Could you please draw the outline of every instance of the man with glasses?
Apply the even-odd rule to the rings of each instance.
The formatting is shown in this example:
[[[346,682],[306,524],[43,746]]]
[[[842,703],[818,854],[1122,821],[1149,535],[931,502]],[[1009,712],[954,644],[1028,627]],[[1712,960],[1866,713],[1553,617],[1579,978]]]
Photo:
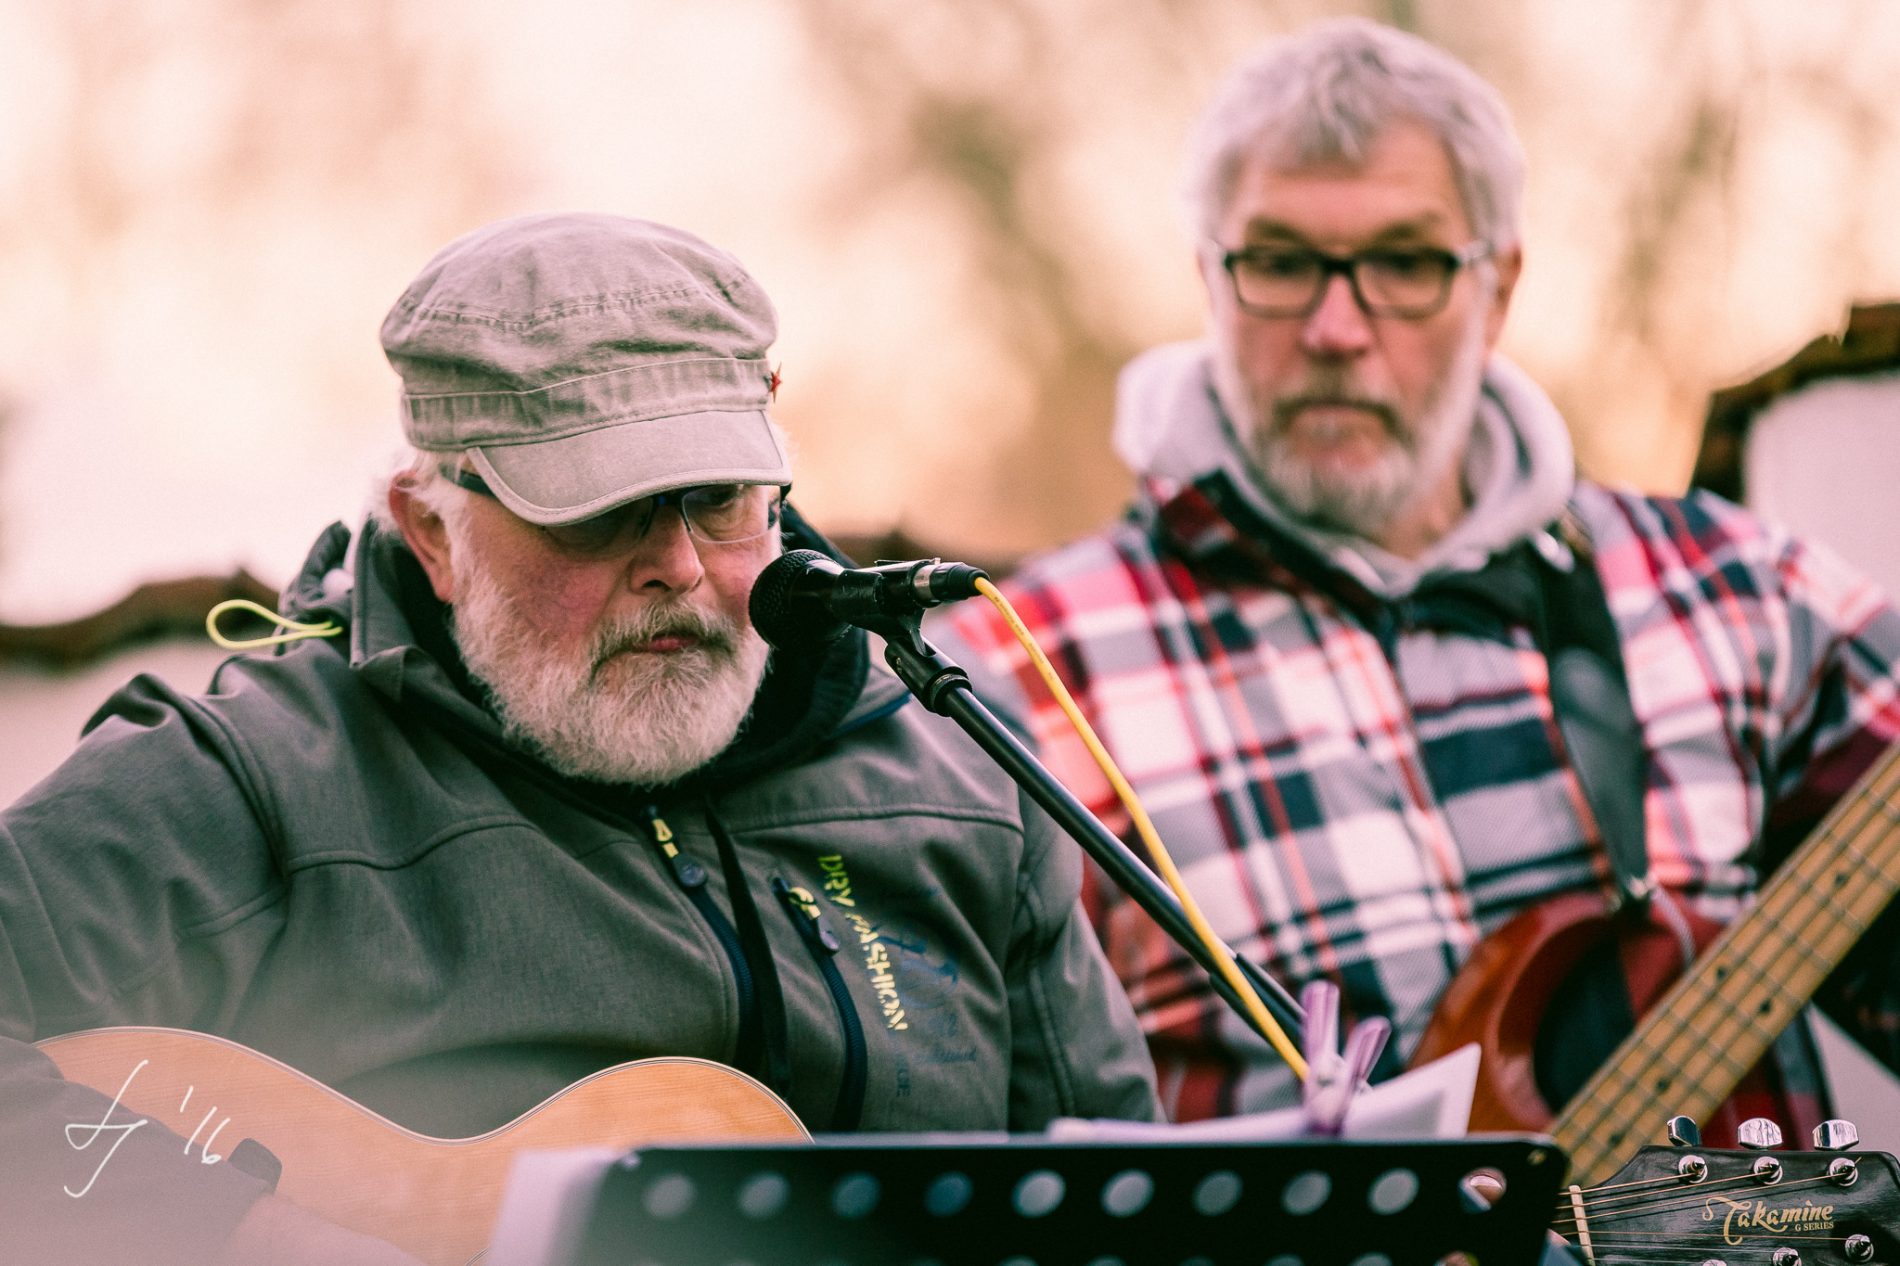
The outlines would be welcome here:
[[[1577,479],[1566,425],[1541,390],[1494,351],[1520,271],[1521,151],[1497,93],[1442,50],[1396,30],[1347,18],[1272,43],[1232,71],[1199,121],[1186,167],[1190,210],[1208,306],[1207,337],[1140,356],[1120,380],[1114,440],[1142,482],[1124,521],[1023,566],[1006,588],[1136,788],[1218,934],[1292,986],[1322,977],[1340,984],[1348,1017],[1389,1016],[1399,1057],[1410,1055],[1454,975],[1482,940],[1547,896],[1594,893],[1666,928],[1680,906],[1723,920],[1900,730],[1900,621],[1882,597],[1830,557],[1709,496],[1644,497]],[[1297,1094],[1292,1074],[1130,902],[1090,879],[1084,898],[1149,1036],[1166,1108],[1182,1119],[1283,1105]],[[964,603],[930,629],[939,646],[977,672],[1000,705],[1019,713],[1056,772],[1132,843],[1127,816],[993,612]],[[1886,925],[1820,998],[1892,1063],[1900,1050]],[[1597,1013],[1564,1003],[1552,1023],[1592,1014],[1580,1039],[1539,1046],[1540,1089],[1560,1103],[1631,1023],[1616,982]],[[1800,1025],[1779,1043],[1771,1087],[1789,1133],[1818,1110],[1812,1050]],[[1615,741],[1572,742],[1593,708]],[[1648,1140],[1661,1121],[1627,1123]]]
[[[294,1206],[251,1166],[203,1163],[190,1142],[153,1124],[82,1150],[85,1124],[109,1120],[109,1097],[62,1080],[30,1042],[97,1026],[155,1024],[208,1031],[269,1054],[407,1128],[452,1139],[492,1130],[602,1067],[647,1056],[694,1056],[738,1067],[778,1091],[811,1130],[1034,1130],[1059,1115],[1152,1117],[1152,1073],[1134,1018],[1077,906],[1080,856],[958,730],[926,714],[853,636],[811,655],[772,656],[747,620],[749,589],[786,542],[828,548],[784,503],[792,468],[767,408],[775,389],[772,304],[735,260],[686,233],[639,220],[564,213],[503,221],[451,243],[409,287],[382,326],[412,453],[359,533],[332,527],[286,594],[286,614],[316,636],[226,662],[202,698],[141,678],[111,700],[69,762],[0,817],[0,1260],[27,1262],[381,1262],[410,1260]]]

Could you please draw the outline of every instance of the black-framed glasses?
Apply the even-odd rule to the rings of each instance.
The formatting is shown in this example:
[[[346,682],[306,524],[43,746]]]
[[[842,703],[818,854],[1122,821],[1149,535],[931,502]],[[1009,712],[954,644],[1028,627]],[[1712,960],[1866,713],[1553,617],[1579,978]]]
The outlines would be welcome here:
[[[1491,244],[1480,239],[1456,251],[1426,246],[1378,247],[1341,256],[1298,245],[1255,245],[1222,252],[1219,261],[1231,280],[1237,304],[1251,315],[1275,318],[1306,317],[1317,309],[1333,276],[1344,275],[1360,308],[1369,315],[1410,319],[1430,317],[1443,309],[1458,271],[1493,254]]]
[[[605,555],[631,548],[645,538],[662,506],[676,506],[688,533],[698,544],[719,546],[739,544],[763,537],[778,527],[788,489],[778,484],[726,483],[676,489],[631,501],[601,514],[567,524],[535,526],[564,553],[585,557]],[[441,473],[462,488],[498,500],[495,493],[479,475],[469,469],[444,466]]]

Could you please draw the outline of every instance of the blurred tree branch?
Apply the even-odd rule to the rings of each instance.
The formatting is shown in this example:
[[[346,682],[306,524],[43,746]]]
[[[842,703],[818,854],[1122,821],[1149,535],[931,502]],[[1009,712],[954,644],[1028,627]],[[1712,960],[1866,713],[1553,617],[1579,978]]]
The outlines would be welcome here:
[[[797,0],[817,75],[842,95],[861,128],[845,178],[821,197],[829,222],[861,220],[896,188],[924,183],[953,214],[968,241],[938,248],[965,252],[957,293],[935,296],[950,312],[982,314],[998,360],[1032,384],[981,482],[979,515],[1023,516],[1022,536],[1047,541],[1084,529],[1107,514],[1128,483],[1106,448],[1114,372],[1146,342],[1115,307],[1128,299],[1103,274],[1127,265],[1100,252],[1091,197],[1121,196],[1057,178],[1066,153],[1088,140],[1125,96],[1177,110],[1183,126],[1219,74],[1255,40],[1349,5],[1233,0],[917,0],[899,10],[875,0]],[[1878,13],[1865,2],[1806,23],[1823,55],[1797,55],[1773,34],[1786,14],[1770,5],[1684,0],[1652,10],[1633,5],[1625,20],[1644,23],[1647,84],[1627,118],[1613,96],[1580,101],[1551,82],[1576,49],[1537,42],[1539,11],[1516,0],[1369,0],[1356,9],[1444,44],[1504,91],[1532,148],[1532,176],[1590,152],[1591,125],[1604,161],[1591,171],[1592,292],[1575,296],[1575,336],[1559,357],[1531,365],[1570,415],[1587,468],[1663,491],[1684,483],[1704,401],[1725,372],[1718,358],[1731,330],[1729,253],[1750,244],[1756,197],[1744,178],[1784,121],[1760,106],[1763,82],[1775,82],[1785,108],[1810,109],[1826,120],[1857,162],[1895,155],[1894,122],[1878,71],[1844,76],[1837,56]],[[1837,217],[1835,230],[1862,258],[1871,247],[1868,211],[1858,203]],[[1123,251],[1183,252],[1184,242],[1122,242]],[[1549,242],[1530,225],[1533,268]],[[1655,434],[1657,409],[1667,412],[1668,434]]]

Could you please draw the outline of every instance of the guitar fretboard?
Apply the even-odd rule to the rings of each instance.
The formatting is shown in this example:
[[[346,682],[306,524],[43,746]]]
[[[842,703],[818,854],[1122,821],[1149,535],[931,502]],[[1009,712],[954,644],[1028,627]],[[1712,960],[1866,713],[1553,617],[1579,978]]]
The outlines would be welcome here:
[[[1681,1113],[1701,1121],[1722,1103],[1900,890],[1900,746],[1885,753],[1762,889],[1754,906],[1728,929],[1650,1013],[1551,1126],[1550,1134],[1572,1157],[1574,1182],[1599,1182],[1666,1117]]]

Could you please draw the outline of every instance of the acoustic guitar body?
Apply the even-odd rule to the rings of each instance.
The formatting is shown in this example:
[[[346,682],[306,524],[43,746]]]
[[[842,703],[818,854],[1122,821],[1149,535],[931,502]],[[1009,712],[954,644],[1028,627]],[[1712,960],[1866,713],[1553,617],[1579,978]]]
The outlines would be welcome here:
[[[1558,1115],[1539,1086],[1538,1043],[1552,1040],[1546,1028],[1558,1019],[1552,1012],[1587,965],[1617,970],[1635,1016],[1643,1016],[1684,972],[1683,949],[1676,932],[1651,912],[1646,922],[1613,917],[1595,892],[1576,892],[1534,905],[1484,940],[1447,989],[1412,1059],[1418,1065],[1476,1041],[1482,1052],[1470,1123],[1472,1131],[1543,1131]],[[1758,1066],[1745,1075],[1733,1096],[1710,1118],[1700,1122],[1704,1142],[1711,1147],[1733,1147],[1735,1129],[1746,1115],[1767,1115],[1772,1104],[1764,1071]],[[1721,935],[1723,925],[1686,911],[1684,917],[1697,954]],[[1591,1034],[1607,1058],[1624,1032]],[[1633,1123],[1652,1133],[1661,1121]]]
[[[226,1163],[242,1139],[256,1140],[282,1164],[279,1193],[338,1224],[390,1241],[435,1266],[463,1266],[486,1246],[515,1153],[523,1149],[595,1147],[622,1149],[665,1142],[721,1140],[802,1140],[810,1137],[785,1103],[753,1079],[722,1065],[692,1058],[657,1058],[617,1065],[585,1078],[495,1131],[467,1139],[440,1139],[411,1132],[274,1059],[231,1041],[181,1030],[136,1027],[92,1030],[38,1043],[66,1078],[120,1099],[110,1120],[126,1124],[145,1117],[191,1140],[186,1152],[208,1163]],[[76,1155],[75,1186],[86,1179],[109,1143]],[[92,1199],[110,1198],[110,1164],[101,1169]]]

